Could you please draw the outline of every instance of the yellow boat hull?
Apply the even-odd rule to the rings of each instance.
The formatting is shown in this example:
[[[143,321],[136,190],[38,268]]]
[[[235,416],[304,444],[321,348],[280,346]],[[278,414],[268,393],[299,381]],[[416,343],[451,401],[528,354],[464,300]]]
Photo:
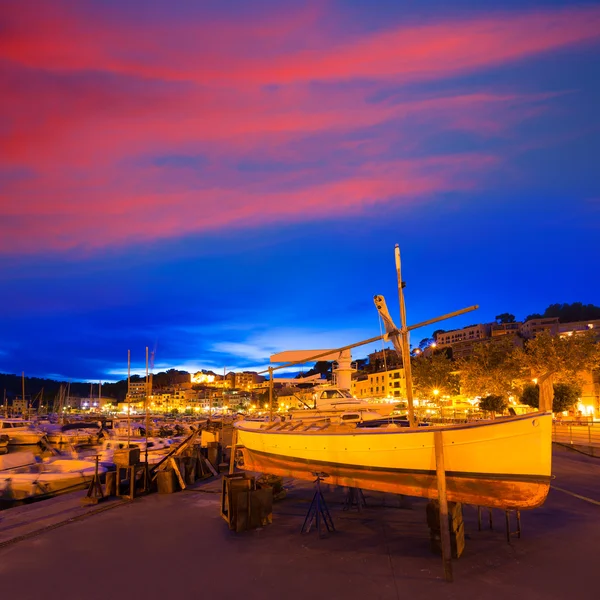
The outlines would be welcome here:
[[[238,466],[245,470],[310,480],[314,479],[315,471],[328,474],[327,483],[413,496],[437,499],[434,431],[442,429],[448,500],[452,501],[506,509],[529,509],[542,505],[549,490],[551,471],[551,432],[552,422],[550,413],[536,413],[518,417],[465,425],[437,428],[349,429],[345,427],[329,427],[322,430],[292,431],[268,429],[268,425],[242,422],[237,425],[237,444]]]

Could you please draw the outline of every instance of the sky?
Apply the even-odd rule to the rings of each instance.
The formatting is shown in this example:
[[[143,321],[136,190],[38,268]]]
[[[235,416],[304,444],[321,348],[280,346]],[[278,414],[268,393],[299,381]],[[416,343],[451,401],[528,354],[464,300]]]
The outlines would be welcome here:
[[[326,1],[283,3],[279,1],[3,0],[0,13],[0,371],[67,380],[115,381],[127,373],[127,351],[131,350],[132,372],[144,372],[146,346],[154,353],[154,369],[262,370],[271,354],[284,350],[334,348],[379,335],[380,325],[372,296],[383,293],[395,321],[400,321],[393,246],[400,244],[409,325],[475,304],[478,311],[411,333],[413,345],[436,330],[492,321],[498,313],[511,312],[519,319],[557,302],[600,303],[600,3],[540,0]],[[381,346],[375,343],[352,351],[358,359]]]

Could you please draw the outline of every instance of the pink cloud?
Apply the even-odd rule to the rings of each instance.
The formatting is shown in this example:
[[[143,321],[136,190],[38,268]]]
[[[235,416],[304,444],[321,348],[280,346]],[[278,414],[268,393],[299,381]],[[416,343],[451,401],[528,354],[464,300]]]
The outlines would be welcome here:
[[[467,131],[482,138],[507,135],[519,121],[544,111],[553,94],[520,94],[477,89],[468,92],[375,101],[374,95],[399,82],[441,79],[599,38],[600,10],[594,7],[505,14],[399,27],[362,35],[337,35],[322,24],[320,8],[289,10],[253,21],[179,21],[134,23],[118,13],[106,12],[86,16],[79,4],[42,3],[25,12],[17,3],[5,11],[0,53],[5,71],[0,97],[1,159],[4,169],[28,174],[6,178],[0,193],[0,253],[97,248],[181,236],[228,226],[245,227],[270,222],[359,213],[375,202],[422,203],[434,194],[473,188],[500,158],[491,152],[429,155],[413,133],[418,125],[424,132]],[[205,156],[202,168],[164,168],[155,163],[156,156]],[[239,162],[285,163],[288,169],[240,170]]]

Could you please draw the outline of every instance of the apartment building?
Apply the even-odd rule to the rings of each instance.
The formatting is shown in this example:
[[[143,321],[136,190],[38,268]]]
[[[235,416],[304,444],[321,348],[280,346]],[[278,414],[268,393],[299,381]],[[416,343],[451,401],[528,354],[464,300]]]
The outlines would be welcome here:
[[[523,323],[520,332],[522,336],[528,339],[534,338],[537,335],[542,332],[547,332],[551,335],[557,335],[559,331],[559,321],[558,317],[549,317],[543,318],[530,319]]]
[[[358,398],[384,398],[388,397],[399,398],[406,398],[406,380],[403,368],[368,374],[358,374],[356,378],[352,380],[351,389],[351,393]]]
[[[459,329],[436,334],[435,341],[438,348],[450,346],[462,342],[472,342],[478,340],[489,338],[491,331],[491,324],[478,324]]]

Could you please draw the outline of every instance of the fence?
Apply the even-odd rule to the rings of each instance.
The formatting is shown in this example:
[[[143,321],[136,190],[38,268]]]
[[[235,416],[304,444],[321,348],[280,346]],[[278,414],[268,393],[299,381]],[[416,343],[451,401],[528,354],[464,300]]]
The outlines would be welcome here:
[[[569,423],[553,422],[553,441],[565,444],[584,446],[596,446],[600,447],[600,423]]]

